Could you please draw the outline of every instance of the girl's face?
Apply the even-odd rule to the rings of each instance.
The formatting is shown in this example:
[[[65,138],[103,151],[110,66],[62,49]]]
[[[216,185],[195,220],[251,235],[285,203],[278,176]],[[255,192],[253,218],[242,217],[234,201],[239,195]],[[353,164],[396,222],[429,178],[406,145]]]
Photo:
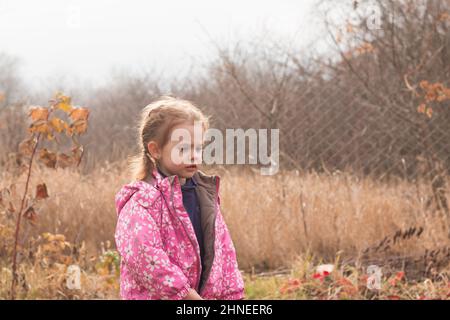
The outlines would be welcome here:
[[[204,130],[202,125],[194,124],[189,122],[185,122],[176,126],[171,130],[169,140],[163,148],[159,148],[155,142],[150,142],[148,146],[150,153],[156,158],[159,163],[160,168],[166,175],[176,175],[180,178],[191,178],[197,171],[199,166],[202,162],[203,141],[204,135]]]

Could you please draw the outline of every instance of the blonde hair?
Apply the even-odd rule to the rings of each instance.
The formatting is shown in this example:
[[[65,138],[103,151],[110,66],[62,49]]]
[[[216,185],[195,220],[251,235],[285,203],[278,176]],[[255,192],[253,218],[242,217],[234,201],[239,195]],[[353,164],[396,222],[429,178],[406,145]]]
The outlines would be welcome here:
[[[148,151],[147,146],[150,141],[155,141],[160,148],[164,147],[169,139],[170,132],[172,128],[181,123],[188,121],[200,121],[203,125],[204,130],[207,130],[209,123],[209,119],[201,112],[199,108],[190,101],[168,96],[163,96],[145,107],[142,111],[138,126],[138,137],[137,142],[140,150],[138,154],[130,158],[128,165],[132,180],[147,180],[155,166],[155,161]]]

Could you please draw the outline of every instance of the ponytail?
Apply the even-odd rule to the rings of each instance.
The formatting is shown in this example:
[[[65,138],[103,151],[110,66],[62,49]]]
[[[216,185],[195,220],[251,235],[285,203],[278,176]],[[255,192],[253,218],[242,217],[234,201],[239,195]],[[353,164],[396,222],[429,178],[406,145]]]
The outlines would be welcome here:
[[[138,155],[132,156],[129,160],[128,166],[132,180],[136,181],[139,180],[148,180],[149,176],[155,167],[154,161],[151,157],[149,153],[143,148]]]

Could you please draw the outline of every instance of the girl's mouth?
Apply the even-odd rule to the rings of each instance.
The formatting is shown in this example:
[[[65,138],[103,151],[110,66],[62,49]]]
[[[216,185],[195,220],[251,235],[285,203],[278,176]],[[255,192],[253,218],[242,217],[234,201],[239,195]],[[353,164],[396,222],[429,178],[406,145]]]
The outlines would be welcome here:
[[[197,165],[190,165],[185,167],[187,168],[185,169],[192,170],[196,170],[197,169]]]

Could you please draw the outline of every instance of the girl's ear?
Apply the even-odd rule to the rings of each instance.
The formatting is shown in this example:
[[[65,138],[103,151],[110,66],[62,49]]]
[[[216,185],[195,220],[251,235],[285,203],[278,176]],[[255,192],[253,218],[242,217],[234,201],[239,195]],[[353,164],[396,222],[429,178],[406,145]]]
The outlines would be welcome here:
[[[158,144],[154,141],[150,141],[147,146],[149,152],[152,158],[157,160],[160,158],[161,154],[160,148],[159,148]]]

